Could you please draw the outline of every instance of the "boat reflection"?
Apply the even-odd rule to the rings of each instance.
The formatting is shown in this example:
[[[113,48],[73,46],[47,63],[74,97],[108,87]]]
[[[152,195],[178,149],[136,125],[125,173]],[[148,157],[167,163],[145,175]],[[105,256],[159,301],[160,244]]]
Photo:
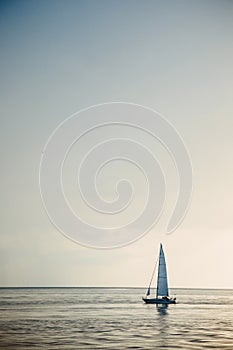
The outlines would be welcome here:
[[[170,305],[166,304],[156,304],[156,309],[159,314],[162,315],[162,316],[167,314],[168,306]]]

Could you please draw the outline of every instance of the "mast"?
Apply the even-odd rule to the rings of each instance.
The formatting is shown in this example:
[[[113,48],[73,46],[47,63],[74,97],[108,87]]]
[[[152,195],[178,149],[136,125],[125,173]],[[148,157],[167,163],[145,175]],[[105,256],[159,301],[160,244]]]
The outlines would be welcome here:
[[[160,246],[159,261],[158,272],[157,281],[156,296],[157,299],[158,297],[158,289],[159,281],[160,267],[160,261],[161,253],[162,245],[160,242]]]
[[[167,274],[166,267],[166,263],[162,245],[161,243],[160,246],[159,263],[158,270],[157,287],[156,294],[156,298],[158,298],[160,296],[169,296],[168,289]]]

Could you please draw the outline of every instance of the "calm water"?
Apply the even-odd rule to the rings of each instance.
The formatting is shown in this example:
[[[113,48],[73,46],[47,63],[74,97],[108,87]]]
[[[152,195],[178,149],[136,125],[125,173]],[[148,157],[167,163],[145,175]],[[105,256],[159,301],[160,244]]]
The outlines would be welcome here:
[[[89,289],[83,288],[37,288],[35,289],[0,289],[0,349],[80,349],[186,349],[233,349],[233,291],[228,290],[189,290],[183,289],[171,291],[172,296],[176,295],[178,303],[167,307],[143,304],[140,297],[145,293],[145,289],[103,288],[93,288]]]

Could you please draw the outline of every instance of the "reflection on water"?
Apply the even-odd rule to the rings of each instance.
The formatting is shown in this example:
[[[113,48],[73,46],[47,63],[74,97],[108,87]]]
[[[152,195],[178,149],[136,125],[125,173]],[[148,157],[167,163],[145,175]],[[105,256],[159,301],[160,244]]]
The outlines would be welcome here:
[[[167,320],[168,314],[168,305],[166,304],[159,304],[161,305],[156,305],[156,309],[159,315],[158,325],[159,335],[158,347],[162,349],[165,348],[165,349],[168,347],[169,343],[168,337],[169,327],[169,321]]]
[[[233,327],[233,291],[199,290],[176,290],[179,302],[175,305],[168,305],[144,304],[141,299],[142,289],[68,288],[36,288],[34,289],[0,289],[0,349],[7,349],[68,349],[106,349],[110,350],[125,349],[191,349],[233,349],[232,331]]]
[[[167,314],[167,310],[168,306],[167,304],[158,304],[157,303],[156,308],[159,314],[163,316]],[[172,306],[174,306],[173,304]]]

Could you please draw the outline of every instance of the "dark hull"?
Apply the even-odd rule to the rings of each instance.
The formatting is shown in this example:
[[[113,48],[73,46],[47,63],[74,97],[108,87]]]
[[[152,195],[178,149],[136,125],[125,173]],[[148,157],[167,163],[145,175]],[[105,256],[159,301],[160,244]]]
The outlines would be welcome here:
[[[174,299],[170,299],[154,298],[142,298],[145,303],[148,304],[175,304],[176,302],[176,300]]]

